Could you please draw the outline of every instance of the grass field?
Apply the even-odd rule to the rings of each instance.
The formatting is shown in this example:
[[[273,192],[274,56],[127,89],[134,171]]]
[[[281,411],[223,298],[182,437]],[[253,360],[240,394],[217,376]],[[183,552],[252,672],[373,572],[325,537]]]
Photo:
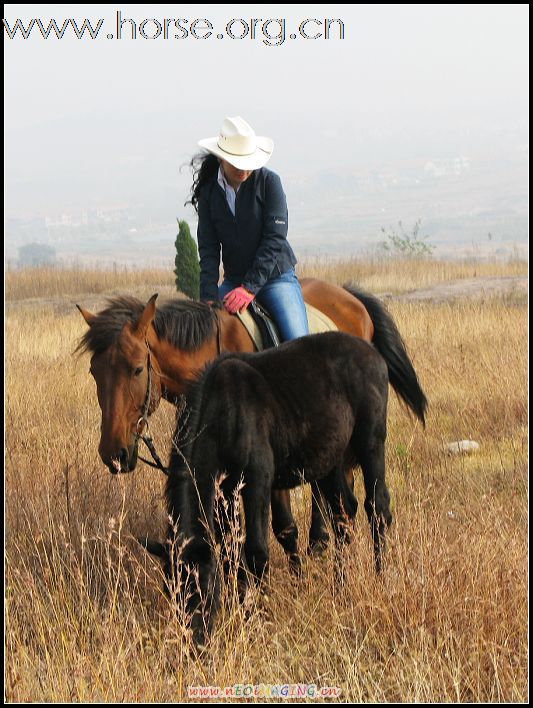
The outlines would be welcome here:
[[[8,702],[171,702],[186,699],[189,686],[232,686],[236,684],[310,684],[342,688],[341,702],[526,702],[528,693],[527,316],[527,306],[504,299],[444,304],[391,302],[388,306],[405,340],[431,405],[425,432],[391,396],[386,469],[394,517],[384,574],[374,575],[370,534],[364,513],[358,514],[352,543],[345,553],[346,575],[343,586],[336,582],[332,556],[306,562],[305,580],[297,582],[289,576],[283,552],[271,537],[272,566],[268,599],[250,595],[251,614],[246,621],[232,589],[227,589],[209,654],[198,662],[189,655],[183,631],[163,595],[160,566],[139,548],[131,536],[147,534],[162,539],[166,525],[162,475],[140,464],[135,474],[112,477],[97,456],[100,414],[87,357],[73,357],[74,346],[86,327],[71,299],[120,292],[146,297],[156,291],[172,293],[173,274],[159,271],[116,272],[39,270],[7,273],[5,487],[6,542],[5,583],[6,698]],[[373,292],[399,292],[462,277],[526,274],[526,263],[381,263],[308,263],[303,271],[336,282],[353,281]],[[173,422],[173,408],[163,403],[150,426],[159,449],[165,450]],[[297,490],[293,499],[303,549],[306,543],[310,512],[309,489]],[[470,456],[450,456],[443,452],[443,443],[468,438],[478,441],[481,449]],[[360,502],[365,498],[359,476],[355,485]]]

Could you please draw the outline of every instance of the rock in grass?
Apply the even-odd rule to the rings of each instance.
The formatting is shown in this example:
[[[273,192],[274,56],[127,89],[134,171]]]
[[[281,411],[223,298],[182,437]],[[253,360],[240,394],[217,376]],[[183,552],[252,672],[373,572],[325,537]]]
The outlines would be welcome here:
[[[475,452],[479,450],[480,446],[476,441],[470,440],[463,440],[444,444],[444,450],[449,454],[469,454]]]

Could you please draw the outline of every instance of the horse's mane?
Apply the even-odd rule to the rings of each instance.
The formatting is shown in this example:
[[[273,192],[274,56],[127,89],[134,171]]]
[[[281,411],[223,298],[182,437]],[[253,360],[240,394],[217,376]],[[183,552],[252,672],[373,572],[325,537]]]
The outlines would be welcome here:
[[[186,351],[194,351],[201,347],[204,342],[214,334],[217,318],[216,308],[201,302],[183,299],[166,302],[161,308],[157,308],[153,323],[158,338],[167,341],[173,346]],[[131,296],[121,296],[107,299],[108,306],[96,315],[90,327],[80,339],[76,352],[98,354],[103,352],[116,343],[126,322],[136,322],[145,308],[145,303]]]

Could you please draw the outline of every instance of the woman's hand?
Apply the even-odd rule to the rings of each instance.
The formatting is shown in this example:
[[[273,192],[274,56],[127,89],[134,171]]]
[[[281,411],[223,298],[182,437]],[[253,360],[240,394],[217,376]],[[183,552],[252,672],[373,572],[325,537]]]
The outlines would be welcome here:
[[[255,298],[255,295],[241,286],[232,290],[224,297],[223,302],[226,310],[232,314],[239,312],[243,312]]]

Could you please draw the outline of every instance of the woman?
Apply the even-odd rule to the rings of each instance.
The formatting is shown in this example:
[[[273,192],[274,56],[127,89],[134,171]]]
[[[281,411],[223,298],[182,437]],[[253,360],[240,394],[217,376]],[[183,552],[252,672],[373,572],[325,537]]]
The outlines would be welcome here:
[[[200,299],[213,302],[221,300],[229,313],[243,312],[255,298],[269,312],[280,330],[280,338],[284,341],[308,334],[307,316],[300,285],[294,270],[297,260],[287,240],[288,217],[286,200],[279,177],[265,167],[273,151],[273,141],[269,138],[256,136],[250,125],[240,117],[225,118],[219,136],[199,141],[199,145],[207,151],[196,156],[191,162],[194,172],[191,202],[199,215],[197,235],[201,270]],[[221,250],[224,275],[223,283],[218,287]]]

